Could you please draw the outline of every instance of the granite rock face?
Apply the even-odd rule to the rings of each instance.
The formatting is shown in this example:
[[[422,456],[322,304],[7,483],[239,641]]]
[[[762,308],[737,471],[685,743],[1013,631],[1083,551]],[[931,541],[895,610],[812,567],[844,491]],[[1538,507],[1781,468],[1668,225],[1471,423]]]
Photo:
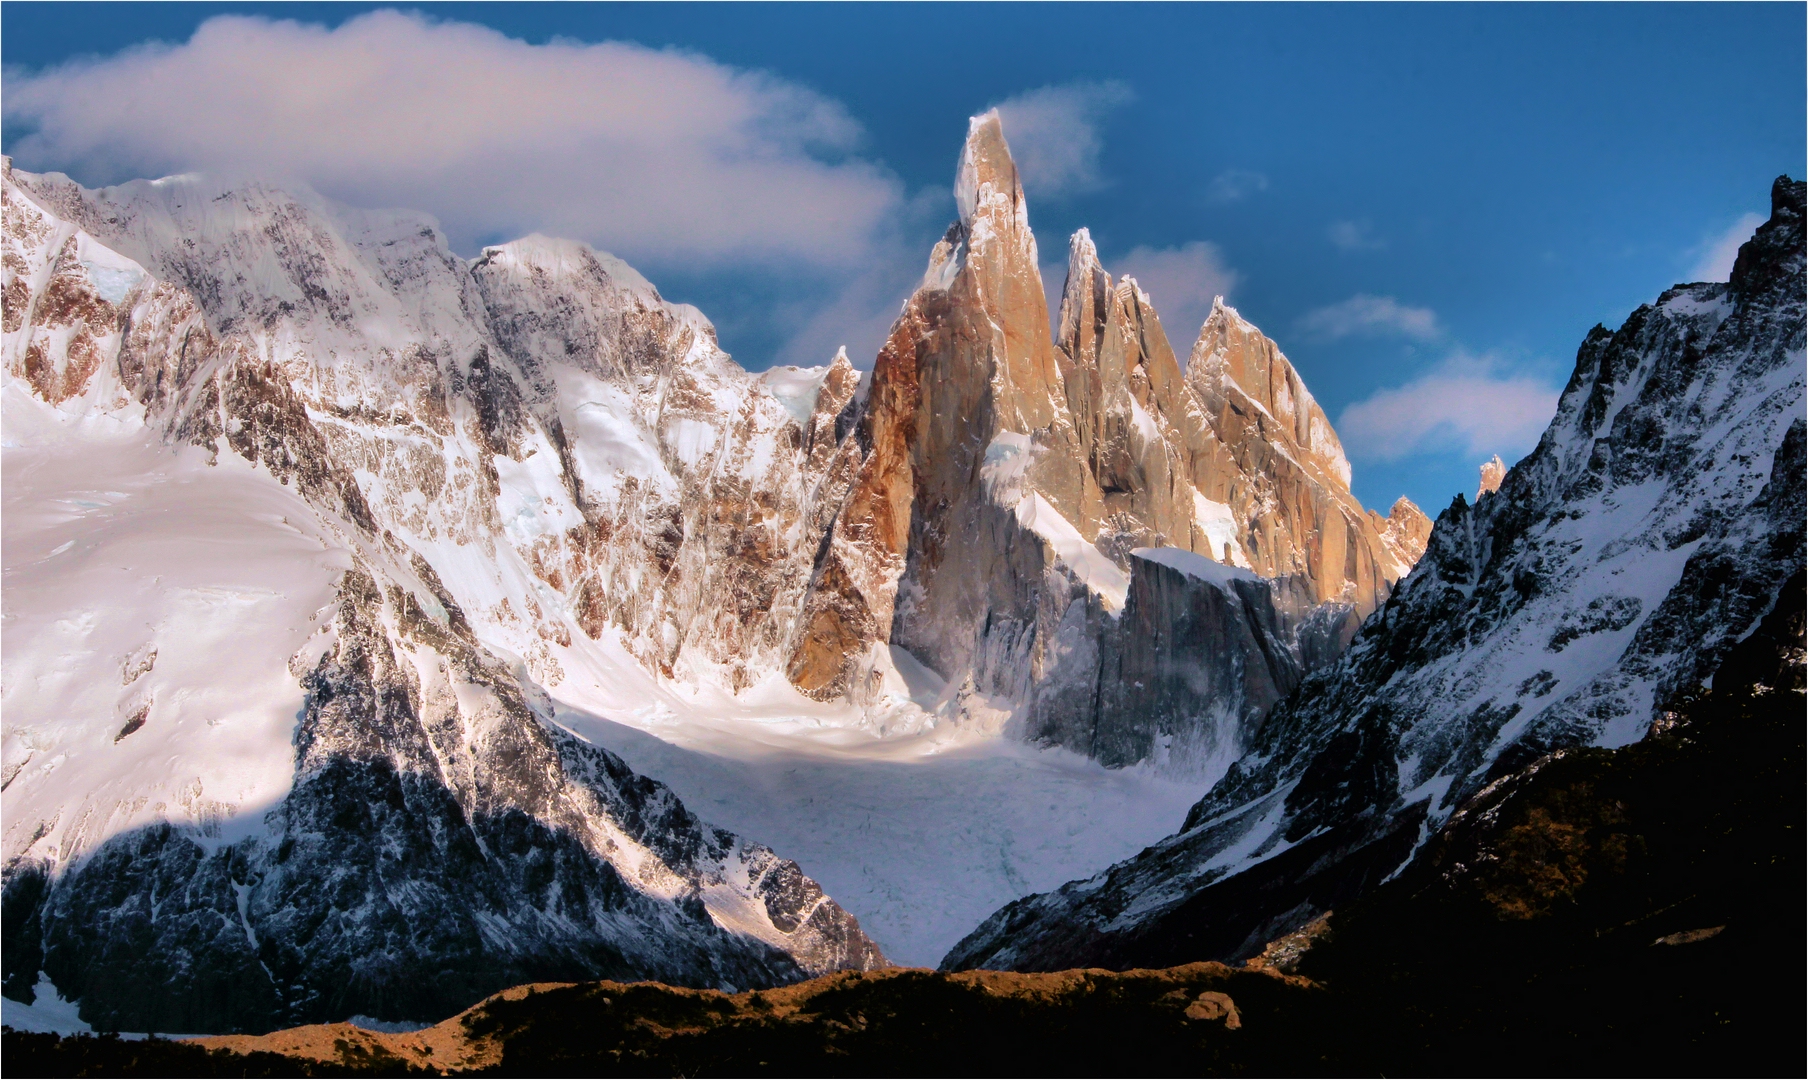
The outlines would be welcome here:
[[[1186,741],[1222,742],[1224,716],[1245,730],[1312,665],[1332,657],[1417,557],[1430,523],[1404,499],[1387,519],[1364,510],[1348,491],[1349,467],[1328,421],[1275,344],[1220,302],[1204,325],[1184,374],[1147,295],[1130,279],[1113,284],[1085,230],[1073,236],[1059,322],[1052,337],[1023,193],[996,114],[973,120],[955,184],[961,217],[940,243],[877,362],[858,437],[867,454],[816,568],[789,673],[801,690],[818,697],[871,694],[883,682],[885,647],[903,648],[947,681],[938,709],[962,721],[1126,763],[1157,754],[1156,726]],[[1160,637],[1149,614],[1155,593],[1173,593],[1175,582],[1135,583],[1155,565],[1134,557],[1137,549],[1174,550],[1269,579],[1256,634],[1245,621],[1198,639],[1241,641],[1213,676],[1171,683],[1162,697],[1174,719],[1151,726],[1146,701],[1118,685],[1121,665],[1157,662],[1135,654]],[[1241,659],[1259,636],[1270,659],[1251,668]],[[1132,591],[1143,598],[1137,621],[1122,623]],[[1309,621],[1312,641],[1295,641],[1294,630]],[[1216,611],[1213,591],[1197,598]]]
[[[1799,588],[1804,560],[1804,184],[1781,177],[1772,189],[1772,216],[1742,249],[1729,283],[1679,285],[1630,315],[1617,331],[1592,330],[1541,444],[1474,504],[1459,496],[1438,519],[1423,558],[1337,662],[1306,675],[1294,693],[1271,711],[1245,754],[1193,810],[1179,833],[1093,878],[1007,905],[955,948],[943,963],[950,968],[1054,969],[1079,966],[1135,967],[1243,957],[1394,874],[1470,797],[1565,747],[1626,745],[1646,735],[1675,696],[1703,682],[1774,607],[1779,589]]]

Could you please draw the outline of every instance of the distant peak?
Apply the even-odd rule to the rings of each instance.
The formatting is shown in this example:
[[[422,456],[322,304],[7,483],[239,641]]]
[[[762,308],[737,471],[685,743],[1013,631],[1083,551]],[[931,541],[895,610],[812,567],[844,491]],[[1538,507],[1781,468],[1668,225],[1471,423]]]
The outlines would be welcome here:
[[[962,151],[956,179],[955,193],[962,223],[970,227],[987,189],[1004,194],[1014,202],[1021,202],[1021,190],[1014,161],[1011,155],[997,110],[993,109],[970,119],[968,135]]]
[[[1480,480],[1476,497],[1478,501],[1483,494],[1499,490],[1507,472],[1507,467],[1497,453],[1491,460],[1480,464]]]
[[[616,288],[635,296],[650,304],[662,303],[662,299],[654,285],[627,262],[608,252],[596,249],[582,241],[548,236],[537,232],[503,244],[486,246],[472,264],[496,264],[539,268],[558,275],[599,272]]]
[[[1140,284],[1134,276],[1126,275],[1120,278],[1118,288],[1126,293],[1126,297],[1133,296],[1142,306],[1152,308],[1154,304],[1148,293],[1141,289]]]
[[[1087,227],[1081,227],[1070,237],[1070,264],[1084,261],[1088,261],[1095,264],[1099,262],[1096,246]]]

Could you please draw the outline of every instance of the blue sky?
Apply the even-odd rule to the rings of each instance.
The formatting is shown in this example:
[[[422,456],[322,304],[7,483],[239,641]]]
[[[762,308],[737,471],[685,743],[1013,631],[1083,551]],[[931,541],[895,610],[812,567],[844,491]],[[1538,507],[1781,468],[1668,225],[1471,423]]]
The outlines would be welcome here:
[[[1496,451],[1511,462],[1531,448],[1586,330],[1724,265],[1781,172],[1801,177],[1808,156],[1803,5],[937,5],[422,5],[384,12],[376,5],[57,5],[11,1],[1,8],[6,150],[26,169],[62,169],[91,185],[193,168],[301,179],[346,202],[419,207],[438,216],[461,252],[536,229],[578,236],[629,258],[671,297],[698,304],[746,366],[825,360],[841,342],[865,365],[954,210],[948,188],[967,116],[999,104],[1025,175],[1044,265],[1060,265],[1071,230],[1089,226],[1110,270],[1137,273],[1183,352],[1215,290],[1279,341],[1346,438],[1361,499],[1382,508],[1404,492],[1435,515]]]

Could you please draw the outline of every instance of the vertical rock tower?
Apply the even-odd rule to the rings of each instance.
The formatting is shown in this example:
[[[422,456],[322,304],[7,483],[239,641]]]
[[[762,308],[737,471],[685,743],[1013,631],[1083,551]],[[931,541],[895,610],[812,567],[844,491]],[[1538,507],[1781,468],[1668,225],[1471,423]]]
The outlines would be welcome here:
[[[1364,510],[1349,491],[1349,467],[1330,423],[1274,343],[1220,302],[1206,321],[1184,373],[1147,294],[1129,277],[1114,284],[1085,229],[1073,236],[1058,329],[1052,335],[1022,186],[997,113],[972,120],[954,185],[960,216],[933,250],[921,286],[907,302],[876,362],[869,399],[855,433],[866,454],[820,553],[787,670],[798,689],[818,698],[870,696],[880,685],[888,646],[902,647],[949,681],[941,703],[981,727],[1016,724],[1021,734],[1095,753],[1102,727],[1117,723],[1101,696],[1150,636],[1132,630],[1155,597],[1132,584],[1151,574],[1183,592],[1226,587],[1216,568],[1239,573],[1256,606],[1283,611],[1270,642],[1241,611],[1220,613],[1237,627],[1215,656],[1188,662],[1266,669],[1261,693],[1235,692],[1230,713],[1259,715],[1315,661],[1335,654],[1416,558],[1430,523],[1404,499],[1387,518]],[[1299,631],[1309,616],[1320,644],[1302,647]],[[1180,710],[1208,711],[1203,699]]]

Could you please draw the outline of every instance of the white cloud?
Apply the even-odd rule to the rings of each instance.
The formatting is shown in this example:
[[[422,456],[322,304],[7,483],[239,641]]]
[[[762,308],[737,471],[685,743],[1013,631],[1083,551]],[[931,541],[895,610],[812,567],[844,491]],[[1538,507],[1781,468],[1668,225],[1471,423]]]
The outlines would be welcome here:
[[[1105,185],[1098,162],[1104,141],[1100,127],[1107,114],[1133,100],[1133,92],[1122,82],[1106,81],[1043,87],[1007,99],[997,104],[1003,129],[1026,190],[1029,195],[1058,198],[1099,189]]]
[[[1377,235],[1370,221],[1364,220],[1335,221],[1327,230],[1328,239],[1338,248],[1346,251],[1369,250],[1379,250],[1386,246],[1385,239]]]
[[[1739,218],[1725,233],[1706,242],[1689,280],[1693,282],[1724,282],[1729,280],[1740,247],[1751,238],[1756,229],[1765,219],[1756,213],[1747,213]]]
[[[1219,247],[1206,241],[1194,241],[1174,248],[1135,247],[1114,262],[1118,275],[1134,277],[1141,288],[1148,294],[1182,363],[1211,309],[1214,297],[1231,295],[1241,276],[1226,263]]]
[[[460,251],[486,240],[539,230],[588,240],[631,259],[689,259],[708,264],[753,260],[847,266],[865,260],[903,201],[901,185],[889,173],[854,156],[861,128],[838,103],[782,79],[727,67],[699,55],[615,42],[529,44],[481,26],[379,10],[334,28],[234,15],[211,18],[183,45],[153,44],[32,73],[8,72],[3,103],[7,124],[30,131],[12,147],[22,167],[64,169],[91,183],[189,170],[304,181],[328,195],[360,206],[406,206],[436,214]]]
[[[1442,337],[1443,332],[1433,311],[1427,308],[1404,305],[1392,297],[1357,294],[1344,301],[1309,312],[1299,321],[1299,330],[1304,335],[1328,341],[1354,335],[1397,335],[1420,341],[1433,341]]]
[[[1421,453],[1456,452],[1472,457],[1499,453],[1509,461],[1533,448],[1554,414],[1561,389],[1533,376],[1506,370],[1496,358],[1458,352],[1405,386],[1381,390],[1345,408],[1335,425],[1346,450],[1354,460],[1386,463]]]
[[[1211,201],[1228,203],[1238,201],[1255,192],[1266,190],[1268,186],[1268,178],[1262,173],[1248,170],[1230,169],[1218,174],[1207,188],[1207,196]]]

